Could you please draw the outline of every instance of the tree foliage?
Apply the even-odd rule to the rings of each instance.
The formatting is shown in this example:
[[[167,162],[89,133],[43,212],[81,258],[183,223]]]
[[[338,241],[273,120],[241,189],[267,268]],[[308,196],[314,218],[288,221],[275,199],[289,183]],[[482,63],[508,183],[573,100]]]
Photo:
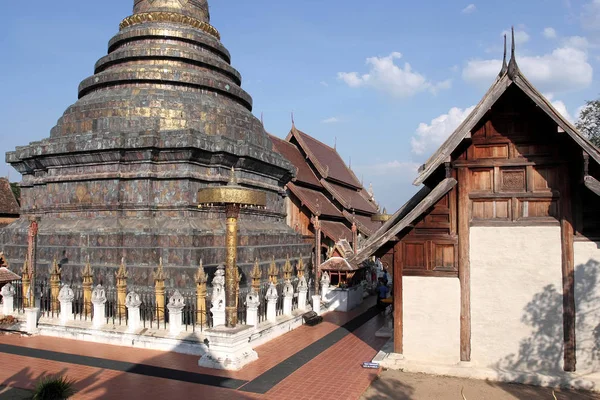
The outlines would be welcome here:
[[[21,191],[20,187],[18,183],[10,183],[10,184],[13,194],[19,203],[20,203],[21,195]]]
[[[581,112],[576,126],[581,133],[591,140],[596,146],[600,147],[600,99],[592,101],[587,101]]]

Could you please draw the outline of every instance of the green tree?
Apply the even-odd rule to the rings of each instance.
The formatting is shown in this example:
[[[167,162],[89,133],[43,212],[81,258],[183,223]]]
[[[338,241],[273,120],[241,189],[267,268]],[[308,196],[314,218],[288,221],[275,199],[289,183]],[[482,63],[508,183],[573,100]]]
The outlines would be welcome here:
[[[587,101],[581,112],[576,126],[580,132],[584,134],[593,143],[598,147],[600,147],[600,99],[592,101]]]
[[[10,183],[10,184],[13,194],[19,203],[20,205],[21,191],[20,187],[18,183]]]

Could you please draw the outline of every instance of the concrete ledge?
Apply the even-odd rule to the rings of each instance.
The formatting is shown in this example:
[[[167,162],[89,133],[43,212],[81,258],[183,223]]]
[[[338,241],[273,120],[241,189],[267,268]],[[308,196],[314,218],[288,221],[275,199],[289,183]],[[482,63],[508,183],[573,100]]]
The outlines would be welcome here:
[[[372,361],[379,363],[383,368],[413,373],[421,373],[433,375],[502,382],[526,384],[544,387],[563,388],[600,392],[600,373],[583,374],[560,372],[551,375],[533,372],[519,371],[511,371],[480,367],[472,363],[460,363],[453,365],[422,362],[415,360],[407,360],[403,355],[390,353],[390,340]]]

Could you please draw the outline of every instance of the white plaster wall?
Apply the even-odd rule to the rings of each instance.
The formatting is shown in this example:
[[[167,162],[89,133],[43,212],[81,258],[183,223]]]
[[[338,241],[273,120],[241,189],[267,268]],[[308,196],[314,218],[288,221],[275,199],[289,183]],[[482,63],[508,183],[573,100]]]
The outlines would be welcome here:
[[[600,372],[600,242],[574,242],[575,280],[576,326],[577,362],[576,366],[579,373]]]
[[[460,284],[458,278],[420,277],[403,277],[403,306],[404,322],[403,333],[404,349],[403,354],[407,360],[441,363],[456,363],[460,361]]]
[[[472,227],[470,238],[472,334],[472,362],[479,367],[490,367],[500,371],[515,371],[553,373],[563,370],[562,280],[560,226],[543,227]]]

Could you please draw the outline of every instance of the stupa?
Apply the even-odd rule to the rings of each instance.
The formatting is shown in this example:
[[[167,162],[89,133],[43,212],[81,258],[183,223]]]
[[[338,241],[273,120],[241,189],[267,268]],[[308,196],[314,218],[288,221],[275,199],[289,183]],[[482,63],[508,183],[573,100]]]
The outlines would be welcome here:
[[[226,185],[234,166],[238,184],[266,193],[266,208],[246,208],[241,211],[239,222],[238,266],[248,273],[257,258],[267,266],[273,257],[283,263],[287,255],[310,262],[310,247],[285,222],[285,185],[293,176],[295,170],[288,161],[276,152],[261,122],[252,115],[252,97],[241,88],[241,74],[230,65],[230,54],[220,41],[220,33],[211,25],[207,0],[135,0],[133,14],[121,22],[119,32],[109,41],[108,54],[96,63],[94,75],[80,82],[78,101],[67,109],[47,138],[7,153],[5,160],[22,174],[21,218],[0,231],[0,247],[14,266],[22,264],[26,256],[28,217],[40,216],[38,249],[39,271],[55,257],[60,260],[64,281],[81,279],[78,275],[88,255],[99,281],[114,285],[114,272],[124,256],[133,285],[152,285],[152,270],[162,256],[167,274],[167,286],[190,287],[200,258],[208,270],[225,261],[225,212],[223,207],[198,208],[197,193],[202,188]]]

